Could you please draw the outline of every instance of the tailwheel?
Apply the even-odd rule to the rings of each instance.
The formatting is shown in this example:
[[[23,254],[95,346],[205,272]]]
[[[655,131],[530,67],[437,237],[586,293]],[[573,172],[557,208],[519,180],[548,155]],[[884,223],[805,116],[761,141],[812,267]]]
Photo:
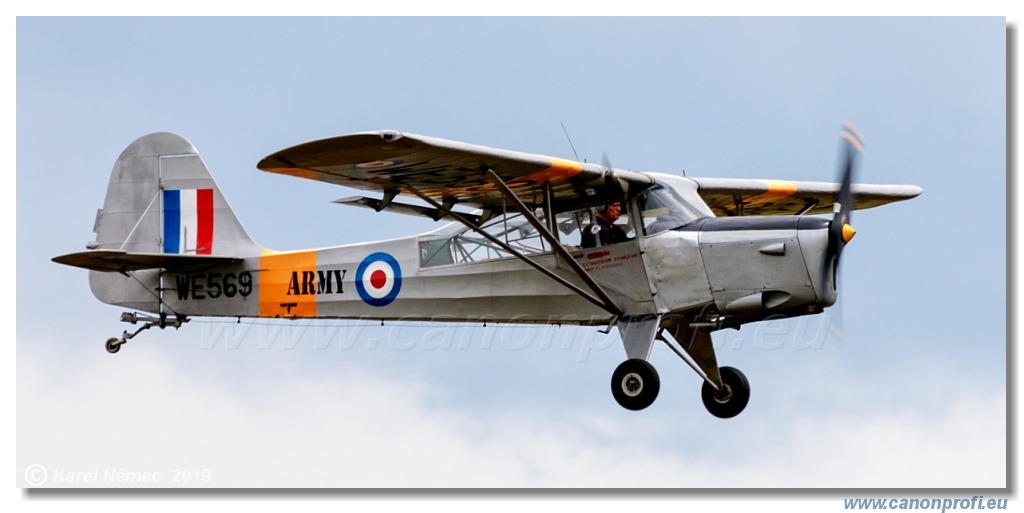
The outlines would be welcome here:
[[[120,346],[125,342],[121,340],[116,338],[110,338],[105,342],[105,347],[107,352],[113,354],[117,353],[120,349]]]
[[[611,386],[613,395],[616,401],[624,408],[635,411],[644,409],[652,404],[657,397],[660,387],[660,379],[655,369],[647,361],[640,359],[629,359],[618,366],[612,375]]]
[[[719,371],[722,379],[723,387],[717,391],[707,380],[702,386],[702,397],[704,405],[711,414],[720,418],[732,418],[742,412],[748,403],[750,396],[750,387],[744,374],[732,367],[721,367]]]
[[[129,312],[123,312],[120,320],[134,325],[141,321],[143,325],[130,334],[126,329],[120,338],[108,338],[105,344],[106,352],[113,354],[120,350],[120,346],[126,343],[143,331],[153,327],[158,327],[162,329],[169,327],[178,328],[189,320],[185,315],[177,315],[173,318],[168,318],[167,313],[162,313],[157,317]]]

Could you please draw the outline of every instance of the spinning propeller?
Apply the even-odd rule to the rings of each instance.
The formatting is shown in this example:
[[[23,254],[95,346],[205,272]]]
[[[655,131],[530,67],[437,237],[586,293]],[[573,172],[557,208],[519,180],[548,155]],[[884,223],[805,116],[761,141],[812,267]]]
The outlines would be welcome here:
[[[854,126],[848,122],[844,122],[841,136],[845,143],[845,157],[841,173],[841,184],[836,198],[835,209],[835,214],[829,230],[829,256],[834,257],[837,261],[845,245],[851,241],[856,232],[850,224],[850,215],[852,208],[852,179],[858,154],[863,152],[863,138]]]
[[[825,261],[829,263],[823,270],[824,274],[831,273],[831,281],[835,295],[833,315],[822,319],[829,323],[825,337],[842,347],[844,336],[843,331],[843,308],[838,296],[839,278],[838,266],[841,252],[857,233],[850,223],[853,199],[852,194],[852,182],[859,154],[863,153],[864,142],[862,136],[850,122],[844,122],[841,137],[843,141],[843,161],[840,167],[840,185],[834,206],[834,216],[829,228],[827,256]]]

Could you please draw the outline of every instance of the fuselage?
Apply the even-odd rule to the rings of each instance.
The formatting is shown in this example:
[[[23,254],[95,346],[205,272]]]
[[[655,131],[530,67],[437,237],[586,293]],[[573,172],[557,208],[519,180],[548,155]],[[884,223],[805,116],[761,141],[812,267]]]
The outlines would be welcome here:
[[[610,323],[611,314],[517,258],[488,243],[466,227],[455,223],[415,237],[319,249],[283,252],[267,251],[235,263],[193,272],[142,271],[122,287],[109,287],[109,278],[93,290],[104,301],[151,312],[191,316],[459,321],[597,325]],[[578,232],[586,228],[578,212],[558,214],[557,225],[563,246],[627,316],[674,313],[695,317],[712,311],[744,323],[778,313],[789,315],[816,313],[834,302],[834,285],[826,261],[828,219],[812,216],[772,216],[715,218],[696,194],[696,185],[684,178],[658,175],[658,187],[649,195],[631,199],[624,225],[633,237],[628,242],[582,249]],[[493,219],[485,228],[497,234],[525,256],[570,282],[583,285],[581,280],[521,218]],[[158,292],[151,301],[126,303],[117,300],[122,289],[125,297],[139,298],[130,288],[147,286]]]

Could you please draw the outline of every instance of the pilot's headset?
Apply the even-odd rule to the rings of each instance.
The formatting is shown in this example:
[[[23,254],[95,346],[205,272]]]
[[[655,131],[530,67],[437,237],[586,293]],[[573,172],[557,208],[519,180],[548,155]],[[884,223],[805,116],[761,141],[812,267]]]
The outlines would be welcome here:
[[[598,206],[594,208],[595,212],[599,213],[603,213],[611,203],[606,203]],[[626,213],[626,204],[622,201],[618,201],[620,207],[620,211],[624,216]],[[614,203],[616,202],[611,202]]]

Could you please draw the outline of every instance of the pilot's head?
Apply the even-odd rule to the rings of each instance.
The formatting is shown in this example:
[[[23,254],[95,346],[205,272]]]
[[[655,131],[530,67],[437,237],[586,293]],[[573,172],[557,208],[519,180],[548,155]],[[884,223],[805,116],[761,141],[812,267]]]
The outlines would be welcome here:
[[[621,204],[618,202],[613,202],[598,208],[597,216],[609,223],[614,223],[621,215]]]

